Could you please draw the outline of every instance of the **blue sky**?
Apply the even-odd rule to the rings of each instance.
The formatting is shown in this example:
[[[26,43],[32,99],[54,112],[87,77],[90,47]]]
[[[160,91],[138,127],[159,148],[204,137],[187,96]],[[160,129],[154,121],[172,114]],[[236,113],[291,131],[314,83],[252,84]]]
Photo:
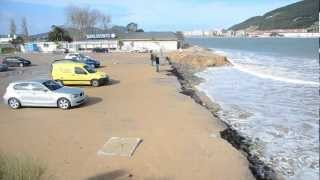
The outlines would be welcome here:
[[[107,14],[111,15],[112,19],[111,25],[125,25],[131,22],[136,22],[139,26],[147,31],[169,31],[184,30],[207,29],[216,29],[227,28],[234,24],[238,23],[250,17],[263,14],[266,12],[282,6],[296,2],[299,0],[79,0],[75,1],[69,0],[0,0],[0,34],[7,34],[9,30],[9,19],[14,18],[16,23],[18,32],[20,31],[21,21],[21,17],[26,17],[30,34],[34,34],[48,31],[52,25],[61,25],[65,24],[65,7],[69,5],[75,5],[83,7],[88,7],[98,9]]]

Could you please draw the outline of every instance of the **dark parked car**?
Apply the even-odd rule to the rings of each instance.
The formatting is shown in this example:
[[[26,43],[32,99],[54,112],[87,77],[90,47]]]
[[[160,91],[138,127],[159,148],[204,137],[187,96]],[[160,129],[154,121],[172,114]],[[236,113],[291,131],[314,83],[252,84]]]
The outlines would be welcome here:
[[[81,62],[85,64],[90,65],[92,67],[96,68],[100,67],[100,62],[96,60],[92,59],[88,57],[85,58],[78,61]]]
[[[8,66],[5,64],[0,64],[0,72],[5,71],[9,70],[8,69]]]
[[[95,68],[101,67],[100,66],[100,62],[89,57],[79,53],[70,53],[65,56],[65,59],[69,59],[83,63]]]
[[[31,65],[31,62],[30,61],[20,57],[16,56],[14,57],[5,57],[2,62],[2,64],[5,64],[10,67],[19,66],[17,67],[22,67]]]
[[[109,52],[107,48],[94,48],[93,47],[92,52],[101,53],[108,53]]]

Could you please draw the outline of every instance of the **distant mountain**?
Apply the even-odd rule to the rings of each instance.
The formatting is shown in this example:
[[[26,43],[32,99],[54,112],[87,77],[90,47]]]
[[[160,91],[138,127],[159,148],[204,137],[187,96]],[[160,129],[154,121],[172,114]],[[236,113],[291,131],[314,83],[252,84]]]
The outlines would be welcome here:
[[[319,0],[304,0],[299,2],[283,7],[277,9],[269,12],[261,16],[256,16],[248,19],[241,23],[235,25],[229,28],[229,30],[261,30],[284,29],[297,29],[310,28],[319,29]]]
[[[117,25],[113,26],[110,30],[115,32],[116,33],[124,33],[128,31],[126,27],[124,26],[120,26]]]

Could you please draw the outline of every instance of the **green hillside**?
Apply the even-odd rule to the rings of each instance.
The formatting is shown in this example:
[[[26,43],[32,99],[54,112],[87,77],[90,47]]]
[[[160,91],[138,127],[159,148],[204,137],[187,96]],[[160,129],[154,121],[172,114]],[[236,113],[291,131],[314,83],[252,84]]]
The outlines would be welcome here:
[[[241,30],[245,29],[258,30],[286,29],[293,29],[308,28],[312,27],[313,29],[318,28],[319,18],[319,0],[305,0],[283,7],[282,7],[267,13],[262,16],[258,16],[250,18],[243,22],[235,25],[228,29],[232,30]]]

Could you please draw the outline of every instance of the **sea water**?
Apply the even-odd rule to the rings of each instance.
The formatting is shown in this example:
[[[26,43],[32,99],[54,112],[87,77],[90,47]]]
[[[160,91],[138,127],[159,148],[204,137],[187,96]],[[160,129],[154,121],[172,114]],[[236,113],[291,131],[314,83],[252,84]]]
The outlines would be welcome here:
[[[218,113],[221,119],[236,129],[254,143],[253,152],[260,156],[262,160],[274,168],[277,172],[282,174],[287,179],[319,180],[319,174],[319,51],[319,39],[258,38],[190,38],[186,40],[191,44],[209,48],[216,52],[226,56],[232,63],[233,67],[221,67],[209,68],[196,75],[206,80],[196,87],[207,94],[209,98],[221,105],[222,109]]]

